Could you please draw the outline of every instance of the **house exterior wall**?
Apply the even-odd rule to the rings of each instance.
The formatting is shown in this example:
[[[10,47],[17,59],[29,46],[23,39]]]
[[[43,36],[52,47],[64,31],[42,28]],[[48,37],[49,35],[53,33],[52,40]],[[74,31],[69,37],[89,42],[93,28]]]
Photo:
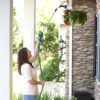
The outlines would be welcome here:
[[[100,84],[96,79],[95,83],[95,87],[94,94],[95,100],[100,100]],[[97,11],[97,14],[100,9],[100,0],[96,0],[96,5],[97,3],[96,8],[97,6],[96,13]]]
[[[93,94],[94,94],[94,86],[93,69],[93,60],[94,44],[94,15],[96,8],[96,1],[94,0],[74,0],[72,1],[73,9],[75,9],[79,10],[86,9],[84,10],[88,12],[88,19],[84,26],[82,26],[78,24],[73,25],[72,30],[72,60],[73,74],[72,79],[73,77],[72,81],[73,79],[72,86],[73,92],[76,91],[87,91]]]

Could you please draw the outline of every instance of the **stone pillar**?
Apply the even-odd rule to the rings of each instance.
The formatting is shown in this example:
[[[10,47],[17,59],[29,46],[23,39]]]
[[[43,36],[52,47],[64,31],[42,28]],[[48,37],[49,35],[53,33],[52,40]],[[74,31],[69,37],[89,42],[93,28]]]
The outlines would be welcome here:
[[[27,47],[30,51],[31,49],[32,55],[34,52],[34,45],[35,43],[34,44],[35,34],[35,27],[36,15],[35,11],[36,13],[35,9],[36,11],[36,0],[24,0],[24,47]]]
[[[82,26],[78,24],[73,25],[72,31],[73,31],[72,35],[73,51],[72,53],[73,59],[72,58],[73,64],[73,92],[76,91],[85,91],[90,92],[93,96],[94,90],[94,86],[93,69],[93,61],[94,45],[94,14],[96,9],[96,5],[95,0],[73,0],[73,7],[75,10],[79,10],[86,9],[84,10],[88,12],[89,13],[87,15],[88,19],[86,23]]]
[[[13,5],[12,1],[14,0],[0,0],[0,49],[1,47],[0,52],[0,68],[1,66],[0,75],[0,99],[3,100],[12,100],[12,11]]]

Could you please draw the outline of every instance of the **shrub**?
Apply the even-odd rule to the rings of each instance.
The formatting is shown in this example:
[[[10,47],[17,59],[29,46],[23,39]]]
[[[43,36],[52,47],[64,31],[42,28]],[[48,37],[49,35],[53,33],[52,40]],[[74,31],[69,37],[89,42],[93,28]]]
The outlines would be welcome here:
[[[53,56],[51,59],[47,60],[46,59],[47,63],[45,63],[42,71],[43,71],[43,74],[44,80],[49,81],[54,81],[58,82],[61,81],[61,78],[65,77],[65,71],[61,72],[59,70],[59,62],[61,62],[61,59],[58,57],[53,58]],[[40,80],[41,79],[41,75],[39,75]]]
[[[76,100],[78,99],[74,97],[76,96],[72,96],[70,100]]]
[[[23,100],[21,93],[18,94],[14,93],[13,96],[13,100]]]
[[[38,94],[36,100],[52,100],[52,98],[51,94],[47,93],[44,93],[40,98],[40,94],[39,96]]]
[[[55,95],[54,100],[66,100],[66,98],[64,97],[56,96]]]

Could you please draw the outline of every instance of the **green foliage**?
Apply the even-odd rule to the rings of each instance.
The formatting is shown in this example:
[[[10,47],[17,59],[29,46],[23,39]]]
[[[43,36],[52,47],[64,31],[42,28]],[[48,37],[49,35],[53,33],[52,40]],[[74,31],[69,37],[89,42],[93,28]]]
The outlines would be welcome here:
[[[64,97],[56,96],[55,95],[54,100],[66,100],[66,98]]]
[[[64,76],[63,81],[65,77],[65,75],[64,77],[65,71],[63,72],[59,72],[59,63],[64,62],[62,61],[61,60],[61,56],[58,55],[59,50],[58,35],[58,28],[54,23],[53,21],[49,21],[51,22],[47,25],[49,26],[46,26],[48,21],[52,14],[53,11],[54,13],[54,9],[56,4],[56,0],[43,0],[41,5],[38,9],[37,7],[37,17],[36,15],[37,20],[35,21],[37,21],[36,26],[36,32],[37,34],[34,35],[38,38],[38,33],[41,33],[42,30],[43,32],[43,41],[41,42],[40,49],[40,54],[41,62],[43,70],[43,74],[45,82],[46,81],[54,81],[52,80],[60,81],[63,76]],[[38,62],[37,60],[35,63],[37,67],[38,64],[37,62]],[[39,75],[39,76],[41,80],[41,75]],[[52,4],[52,9],[50,9],[51,7]],[[45,32],[44,29],[44,28],[46,28]]]
[[[52,100],[52,98],[51,94],[47,93],[43,93],[43,94],[40,98],[40,94],[39,96],[38,94],[36,100]]]
[[[58,42],[58,30],[56,26],[52,21],[50,24],[49,22],[49,26],[48,24],[47,29],[45,33],[43,33],[43,40],[40,46],[40,51],[45,54],[45,57],[53,56],[53,57],[57,55],[59,47]],[[45,27],[47,23],[41,22],[40,25],[41,27]]]
[[[46,62],[45,64],[42,63],[43,67],[44,66],[43,68],[43,72],[44,80],[47,81],[54,81],[52,80],[56,81],[60,81],[60,78],[65,76],[65,71],[61,72],[59,70],[59,63],[63,63],[65,61],[61,60],[63,54],[59,55],[59,50],[58,35],[58,30],[56,25],[52,22],[48,24],[48,26],[45,25],[48,23],[40,22],[39,26],[40,25],[42,29],[45,27],[47,27],[47,29],[45,33],[43,33],[43,39],[40,46],[40,55],[45,57],[40,57],[45,59],[42,59],[42,62],[47,61]],[[36,32],[38,33],[42,32],[40,31]],[[39,77],[41,80],[41,75]]]
[[[13,61],[13,67],[16,67],[17,64],[16,61]]]
[[[44,80],[49,81],[58,81],[56,82],[60,81],[61,76],[62,77],[65,77],[65,70],[64,72],[60,72],[59,69],[59,62],[63,61],[58,57],[53,57],[47,61],[46,59],[47,63],[46,63],[43,68],[43,72]],[[41,80],[41,76],[40,74],[40,78]]]
[[[21,93],[18,94],[14,93],[13,96],[13,100],[23,100]]]
[[[13,72],[14,72],[18,71],[18,67],[13,67]]]
[[[40,98],[40,95],[38,93],[36,100],[52,100],[53,97],[53,100],[66,100],[66,97],[62,97],[58,96],[52,97],[52,95],[51,94],[46,92],[47,93],[43,93],[43,94]],[[14,93],[13,96],[13,100],[23,100],[22,95],[21,93],[18,94]],[[70,100],[77,100],[77,97],[76,99],[73,95]]]
[[[73,95],[70,100],[77,100],[77,97],[76,99]]]
[[[16,61],[13,60],[13,69],[14,73],[16,71],[18,71],[18,69]]]
[[[37,21],[36,19],[37,23],[37,24],[39,23],[37,22],[42,22],[42,21],[46,23],[51,16],[52,12],[54,12],[55,4],[56,6],[56,0],[43,0],[39,6],[38,8],[37,6],[37,12],[36,17]],[[38,27],[38,25],[37,26],[37,28],[39,28],[41,27]],[[52,9],[51,7],[52,5]]]
[[[36,100],[52,100],[53,97],[53,99],[54,100],[66,100],[66,97],[55,96],[54,98],[50,93],[46,92],[45,94],[44,92],[42,96],[41,97],[38,93]],[[18,94],[14,93],[13,96],[13,100],[23,100],[22,95],[21,93]],[[76,99],[73,95],[70,100],[77,100],[77,97]]]
[[[49,93],[43,93],[43,94],[40,98],[40,95],[37,95],[37,99],[35,100],[66,100],[66,98],[65,97],[55,96],[54,97]]]
[[[22,36],[18,34],[14,34],[13,37],[14,38],[13,41],[13,53],[17,53],[19,49],[21,49],[23,46],[23,37]]]
[[[87,20],[87,12],[83,11],[85,10],[80,11],[76,10],[70,10],[66,9],[65,11],[64,9],[64,23],[69,26],[75,24],[76,23],[80,23],[78,24],[84,25]]]
[[[23,47],[23,38],[22,34],[20,30],[20,23],[16,20],[16,16],[17,12],[16,14],[16,8],[14,8],[13,11],[14,18],[13,21],[13,53],[17,53],[18,50]]]

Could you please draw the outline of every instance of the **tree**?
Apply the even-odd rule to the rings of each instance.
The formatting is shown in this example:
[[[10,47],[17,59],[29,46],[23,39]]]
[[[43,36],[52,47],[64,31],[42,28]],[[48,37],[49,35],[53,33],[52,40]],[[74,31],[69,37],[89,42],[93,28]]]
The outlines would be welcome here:
[[[63,77],[65,78],[65,71],[61,72],[59,70],[59,63],[63,63],[65,61],[61,60],[62,56],[62,55],[63,54],[59,55],[59,50],[58,35],[58,29],[57,25],[55,25],[53,21],[50,22],[48,26],[46,26],[46,25],[48,21],[51,16],[51,15],[54,10],[54,8],[56,4],[56,0],[43,0],[43,5],[41,5],[41,7],[37,9],[37,15],[36,19],[37,17],[36,31],[37,35],[36,33],[36,37],[38,37],[38,33],[39,33],[44,30],[45,26],[46,28],[45,32],[43,32],[43,41],[41,42],[40,49],[40,56],[43,70],[44,80],[49,81],[61,81],[62,76]],[[39,75],[39,76],[41,80],[41,75]],[[37,62],[34,64],[38,65]],[[51,8],[52,5],[52,10]]]
[[[59,63],[63,63],[65,61],[61,60],[63,54],[59,55],[59,50],[58,35],[58,29],[56,25],[52,22],[49,23],[47,27],[46,25],[48,23],[40,22],[40,27],[41,25],[42,29],[46,27],[48,28],[47,29],[43,34],[43,39],[40,46],[40,54],[42,58],[42,60],[43,64],[42,62],[43,70],[44,80],[49,81],[53,81],[53,80],[57,81],[61,81],[61,78],[64,77],[65,77],[65,71],[61,72],[59,70]],[[39,33],[40,33],[40,31],[36,32]],[[40,74],[40,78],[41,80],[41,76]]]
[[[13,53],[17,53],[18,50],[23,47],[23,38],[22,34],[20,30],[20,23],[16,20],[16,16],[17,12],[16,14],[16,8],[14,8],[13,11],[14,18],[13,21]]]

